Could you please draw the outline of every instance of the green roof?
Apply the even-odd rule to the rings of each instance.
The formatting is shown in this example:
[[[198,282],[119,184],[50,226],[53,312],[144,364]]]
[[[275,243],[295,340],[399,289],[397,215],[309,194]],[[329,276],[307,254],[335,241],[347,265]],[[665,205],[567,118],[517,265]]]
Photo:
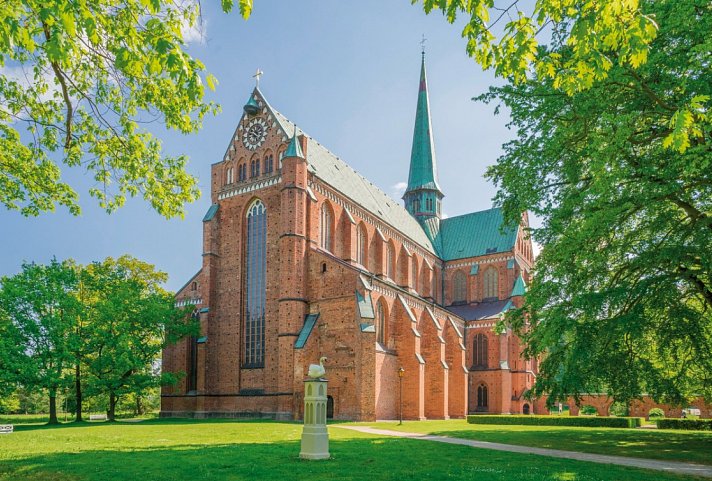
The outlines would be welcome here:
[[[523,278],[520,274],[515,281],[510,297],[519,296],[523,296],[526,292],[526,284]]]
[[[299,141],[295,131],[295,133],[291,139],[288,147],[284,155],[285,158],[292,157],[305,158]]]
[[[207,222],[212,220],[217,212],[219,208],[219,204],[212,204],[209,208],[205,215],[203,219],[203,222]]]
[[[480,256],[494,253],[511,251],[514,247],[516,241],[518,226],[508,226],[501,230],[504,220],[501,208],[493,208],[487,210],[441,220],[439,234],[439,243],[441,247],[439,254],[443,260],[452,260]]]
[[[304,324],[295,342],[295,348],[299,349],[303,348],[311,333],[317,320],[319,317],[319,312],[314,314],[309,314],[305,316]]]
[[[431,123],[424,56],[422,57],[421,70],[415,121],[408,182],[406,193],[416,190],[425,189],[434,190],[441,192],[437,179],[437,170],[434,144],[431,127]]]
[[[355,291],[356,298],[359,311],[360,318],[374,319],[375,317],[372,300],[370,292],[366,292],[366,296],[362,296],[358,291]]]

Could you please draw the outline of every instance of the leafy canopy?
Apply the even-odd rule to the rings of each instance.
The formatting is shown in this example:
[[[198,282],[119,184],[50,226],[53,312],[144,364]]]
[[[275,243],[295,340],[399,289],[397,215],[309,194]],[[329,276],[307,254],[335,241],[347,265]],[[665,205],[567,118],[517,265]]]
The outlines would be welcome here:
[[[593,87],[596,83],[609,77],[616,68],[626,68],[635,70],[647,62],[652,51],[651,44],[657,36],[660,19],[653,7],[654,3],[637,0],[539,0],[532,2],[512,0],[422,0],[424,12],[441,11],[449,23],[454,23],[461,15],[467,19],[461,35],[467,39],[467,53],[486,69],[493,68],[497,76],[505,78],[516,84],[531,81],[543,82],[570,95]],[[706,113],[709,109],[710,97],[689,97],[678,105],[674,116],[668,118],[670,128],[664,146],[683,153],[692,140],[701,136]],[[410,0],[414,4],[421,0]]]
[[[647,63],[637,66],[616,63],[588,89],[565,94],[553,78],[528,80],[524,83],[491,89],[481,100],[502,102],[511,112],[511,125],[518,137],[504,146],[505,153],[487,173],[500,188],[495,201],[504,205],[507,215],[514,220],[526,209],[542,218],[542,227],[532,231],[534,238],[544,245],[524,307],[509,318],[528,342],[527,354],[543,358],[534,393],[561,398],[587,392],[607,392],[623,402],[647,392],[659,399],[680,403],[700,393],[712,399],[712,169],[712,123],[703,105],[712,95],[711,47],[712,6],[707,0],[657,0],[644,3],[640,7],[655,16],[660,30],[650,45]],[[565,63],[576,56],[575,48],[564,44],[542,55],[558,55]],[[693,125],[697,132],[682,143],[670,139],[675,131]],[[612,55],[610,48],[601,54]]]
[[[95,183],[90,192],[109,213],[122,205],[128,196],[141,196],[164,217],[183,216],[183,204],[199,197],[196,179],[185,171],[186,156],[164,156],[160,141],[145,128],[146,124],[157,121],[167,128],[188,134],[199,130],[205,114],[218,112],[220,106],[204,101],[205,85],[214,90],[217,80],[205,72],[204,65],[187,53],[184,32],[195,26],[199,13],[199,3],[164,0],[127,0],[120,2],[108,0],[8,0],[0,3],[0,113],[0,204],[29,216],[64,206],[73,214],[79,214],[78,194],[61,176],[69,168],[81,169],[91,175]],[[246,18],[252,9],[252,0],[238,0],[240,13]],[[227,12],[233,8],[233,0],[222,0],[222,9]]]

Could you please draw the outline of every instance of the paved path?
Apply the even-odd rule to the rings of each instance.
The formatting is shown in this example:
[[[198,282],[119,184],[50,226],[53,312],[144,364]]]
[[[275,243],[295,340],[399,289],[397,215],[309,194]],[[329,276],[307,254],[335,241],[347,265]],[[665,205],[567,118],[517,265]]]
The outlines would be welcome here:
[[[531,454],[606,464],[610,464],[662,471],[678,474],[693,475],[712,478],[712,466],[708,466],[691,463],[645,459],[559,450],[472,440],[442,436],[379,429],[363,426],[332,425],[329,427],[349,429],[369,434],[391,436],[469,446],[478,448],[527,454]]]

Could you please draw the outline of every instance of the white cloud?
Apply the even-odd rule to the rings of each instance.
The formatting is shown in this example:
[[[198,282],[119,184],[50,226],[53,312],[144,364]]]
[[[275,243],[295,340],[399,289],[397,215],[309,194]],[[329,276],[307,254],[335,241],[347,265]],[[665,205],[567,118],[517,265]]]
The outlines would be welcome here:
[[[535,260],[539,255],[542,249],[542,245],[537,242],[533,240],[532,241],[532,249]]]
[[[202,45],[206,44],[207,19],[203,18],[197,18],[195,24],[191,26],[185,21],[182,30],[183,39],[187,45],[192,43]]]
[[[407,183],[402,181],[398,182],[391,187],[392,191],[391,195],[396,199],[401,199],[407,187]]]

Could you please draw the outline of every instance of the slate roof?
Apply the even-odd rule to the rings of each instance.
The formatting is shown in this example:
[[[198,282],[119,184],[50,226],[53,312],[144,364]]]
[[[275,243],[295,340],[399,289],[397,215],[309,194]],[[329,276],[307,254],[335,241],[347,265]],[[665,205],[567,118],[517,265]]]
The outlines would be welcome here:
[[[514,306],[513,305],[510,299],[491,302],[484,302],[477,304],[470,305],[452,306],[446,308],[466,321],[478,320],[494,318],[498,317],[502,313]]]
[[[398,202],[393,199],[371,182],[357,172],[342,160],[307,134],[297,126],[296,135],[304,135],[307,139],[307,146],[306,159],[310,172],[369,212],[395,228],[431,253],[438,254],[417,220]],[[292,136],[296,125],[270,105],[260,92],[261,97],[265,102],[286,135]]]

